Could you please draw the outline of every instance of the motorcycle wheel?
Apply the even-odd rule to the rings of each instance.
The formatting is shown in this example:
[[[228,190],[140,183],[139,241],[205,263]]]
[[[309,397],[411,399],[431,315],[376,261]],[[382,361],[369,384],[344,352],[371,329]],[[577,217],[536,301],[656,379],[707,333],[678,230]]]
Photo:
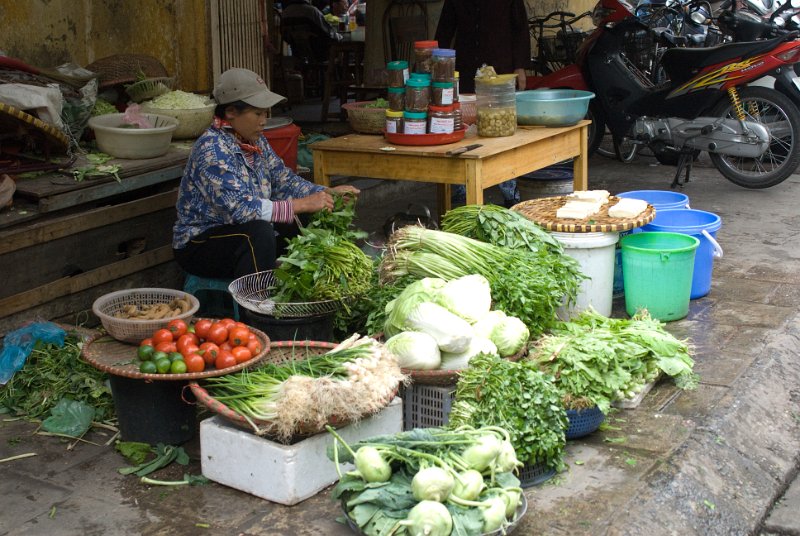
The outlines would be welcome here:
[[[767,150],[757,158],[747,158],[711,153],[711,160],[720,173],[733,183],[746,188],[755,189],[767,188],[779,184],[794,172],[800,162],[800,113],[792,102],[787,97],[772,89],[760,87],[745,87],[738,90],[747,120],[761,123],[769,127],[771,138]],[[726,99],[713,108],[712,115],[735,119],[735,113],[730,102]]]
[[[588,154],[591,155],[597,151],[602,141],[606,129],[605,122],[602,112],[596,107],[590,104],[585,118],[592,121],[588,128]]]

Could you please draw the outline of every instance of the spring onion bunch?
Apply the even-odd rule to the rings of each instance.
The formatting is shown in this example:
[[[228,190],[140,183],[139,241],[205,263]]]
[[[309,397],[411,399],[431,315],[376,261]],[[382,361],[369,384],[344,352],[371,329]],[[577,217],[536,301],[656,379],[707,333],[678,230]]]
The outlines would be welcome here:
[[[697,385],[697,375],[693,373],[693,363],[688,345],[665,331],[662,323],[642,311],[630,319],[610,319],[590,309],[568,322],[559,323],[550,334],[540,339],[530,352],[529,358],[539,365],[541,369],[553,375],[568,407],[575,409],[597,405],[605,414],[614,400],[634,397],[649,382],[654,380],[663,372],[673,377],[679,387],[689,389]]]
[[[513,520],[521,498],[520,482],[513,473],[521,464],[517,459],[507,431],[497,427],[474,428],[466,426],[453,429],[429,428],[370,438],[349,446],[331,427],[327,428],[335,439],[327,454],[336,464],[341,479],[333,491],[333,498],[341,501],[350,519],[367,535],[406,534],[480,534],[506,528]],[[354,463],[355,470],[342,475],[339,463]]]
[[[404,378],[393,355],[374,339],[355,334],[324,355],[301,355],[280,363],[268,363],[256,369],[206,380],[206,389],[213,398],[222,402],[245,418],[258,435],[269,434],[282,441],[287,441],[303,427],[310,424],[320,429],[334,417],[354,421],[383,408]]]
[[[508,249],[451,233],[426,229],[419,226],[406,226],[394,233],[380,268],[382,281],[391,282],[402,276],[411,275],[418,278],[433,277],[450,280],[470,274],[480,274],[489,281],[495,308],[520,319],[528,326],[532,337],[537,337],[555,321],[557,308],[565,302],[573,302],[577,296],[580,280],[579,272],[566,269],[565,257],[552,254],[546,249],[535,252],[517,249]]]

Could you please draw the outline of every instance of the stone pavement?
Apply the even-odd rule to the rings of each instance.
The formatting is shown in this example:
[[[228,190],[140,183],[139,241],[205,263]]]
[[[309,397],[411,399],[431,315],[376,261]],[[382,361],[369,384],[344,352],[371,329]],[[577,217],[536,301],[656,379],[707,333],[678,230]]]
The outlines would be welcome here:
[[[696,391],[681,392],[669,380],[658,383],[637,409],[618,411],[608,417],[608,429],[567,444],[567,470],[544,485],[526,490],[530,510],[516,533],[527,535],[684,535],[729,534],[800,535],[800,490],[794,481],[800,464],[800,316],[797,305],[800,294],[800,242],[796,239],[800,223],[800,175],[770,189],[749,191],[731,184],[703,159],[695,167],[694,180],[684,187],[693,208],[718,213],[724,222],[717,236],[726,254],[715,263],[712,293],[692,302],[689,317],[666,326],[675,336],[691,338],[696,350],[696,370],[703,380]],[[68,451],[69,441],[35,435],[36,425],[4,419],[0,421],[0,459],[33,451],[37,456],[0,464],[0,492],[5,499],[0,519],[0,535],[59,534],[106,535],[198,535],[346,535],[350,531],[334,521],[340,513],[325,491],[293,507],[280,506],[217,484],[176,488],[149,487],[116,472],[125,462],[113,449],[101,445],[110,438],[96,430],[85,438],[101,446],[81,442]],[[379,229],[385,219],[414,202],[436,207],[434,187],[425,184],[361,181],[364,191],[359,208],[359,226],[371,231]],[[590,189],[606,188],[613,193],[636,189],[668,189],[673,171],[643,156],[627,166],[596,156],[590,160]],[[189,467],[171,466],[155,475],[166,480],[180,478],[184,472],[199,473],[200,443],[195,439],[184,446],[193,458]],[[496,189],[489,190],[489,200],[500,202]],[[616,302],[615,314],[625,311],[621,301]]]

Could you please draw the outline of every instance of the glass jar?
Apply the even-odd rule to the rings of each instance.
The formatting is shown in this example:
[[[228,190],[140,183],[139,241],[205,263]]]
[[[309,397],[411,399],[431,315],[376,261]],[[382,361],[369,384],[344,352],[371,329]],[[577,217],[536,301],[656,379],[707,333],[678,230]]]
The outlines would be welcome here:
[[[454,49],[437,48],[432,50],[431,65],[432,81],[445,81],[452,82],[454,79],[456,54]]]
[[[403,111],[390,110],[386,110],[385,115],[386,120],[385,127],[386,132],[391,133],[399,133],[403,132]]]
[[[405,91],[406,93],[405,87],[388,87],[387,90],[387,98],[389,105],[388,104],[389,109],[396,111],[403,111],[404,109]]]
[[[511,136],[515,133],[517,124],[516,113],[516,75],[508,74],[474,79],[475,83],[477,99],[477,115],[478,135],[485,137]]]
[[[463,121],[461,106],[461,102],[454,102],[452,105],[454,116],[454,130],[460,130],[464,128]]]
[[[387,62],[388,87],[393,88],[403,88],[409,77],[408,61],[393,61],[388,63]]]
[[[452,104],[454,100],[454,90],[452,82],[438,81],[433,81],[431,89],[431,104],[438,106],[447,106]]]
[[[412,78],[408,80],[405,89],[405,109],[416,112],[426,112],[430,101],[430,82],[424,79],[416,78]]]
[[[453,132],[455,127],[455,117],[452,105],[448,106],[438,106],[430,105],[429,110],[428,131],[431,133],[443,133],[448,134]]]
[[[459,102],[460,98],[459,93],[459,81],[460,77],[458,71],[454,71],[454,84],[453,101],[455,102]]]
[[[416,112],[407,110],[403,112],[403,133],[408,134],[425,134],[427,131],[427,112]]]
[[[414,42],[415,61],[414,66],[414,72],[425,73],[431,73],[432,66],[431,65],[432,55],[433,49],[438,48],[438,41],[432,40],[426,40],[424,41],[418,41]]]
[[[476,95],[472,94],[461,94],[459,102],[462,114],[462,121],[465,126],[474,125],[477,119],[477,104]]]

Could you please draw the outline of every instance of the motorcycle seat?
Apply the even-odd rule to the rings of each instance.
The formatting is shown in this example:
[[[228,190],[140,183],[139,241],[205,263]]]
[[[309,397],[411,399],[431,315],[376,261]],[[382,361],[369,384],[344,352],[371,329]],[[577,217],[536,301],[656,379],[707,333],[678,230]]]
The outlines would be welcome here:
[[[786,36],[780,36],[773,39],[726,44],[714,47],[702,48],[670,48],[662,56],[661,63],[672,80],[687,80],[705,67],[725,62],[733,59],[749,57],[768,52],[780,43],[786,40]]]

